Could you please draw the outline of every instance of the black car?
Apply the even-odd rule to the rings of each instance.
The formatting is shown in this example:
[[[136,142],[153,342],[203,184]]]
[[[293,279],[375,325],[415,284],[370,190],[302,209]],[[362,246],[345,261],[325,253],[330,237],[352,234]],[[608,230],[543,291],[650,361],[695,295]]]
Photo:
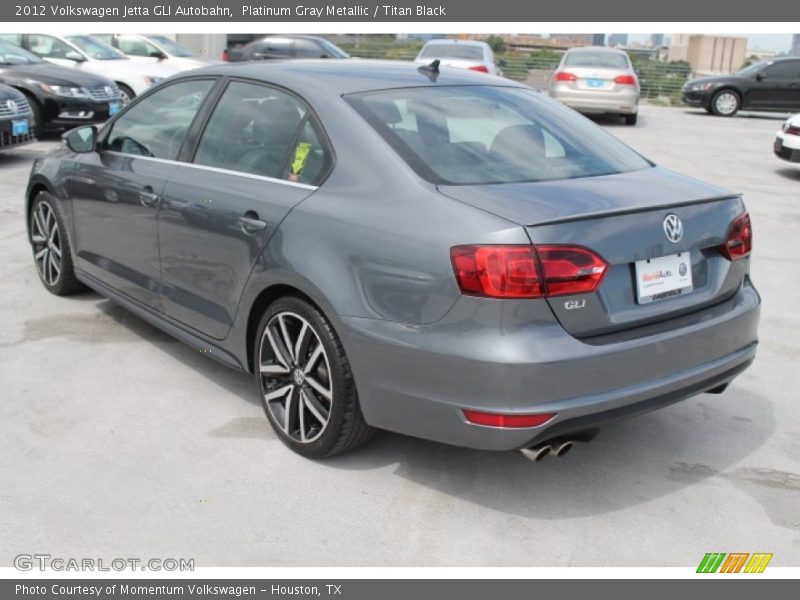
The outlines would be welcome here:
[[[301,35],[270,35],[255,40],[239,48],[231,49],[226,48],[223,53],[223,60],[232,62],[257,60],[316,58],[331,58],[336,59],[349,58],[348,54],[324,38],[315,36]]]
[[[32,119],[32,110],[27,100],[23,94],[15,89],[4,85],[0,85],[0,151],[13,147],[29,143],[35,140]]]
[[[733,116],[740,110],[794,112],[800,110],[800,58],[793,57],[768,60],[752,64],[731,75],[707,77],[691,80],[684,85],[682,92],[684,102],[690,106],[701,107],[710,113],[721,116]]]
[[[24,95],[30,106],[34,132],[69,129],[80,125],[104,122],[121,108],[120,92],[116,85],[103,77],[48,63],[31,53],[14,45],[0,40],[0,83],[16,89]]]

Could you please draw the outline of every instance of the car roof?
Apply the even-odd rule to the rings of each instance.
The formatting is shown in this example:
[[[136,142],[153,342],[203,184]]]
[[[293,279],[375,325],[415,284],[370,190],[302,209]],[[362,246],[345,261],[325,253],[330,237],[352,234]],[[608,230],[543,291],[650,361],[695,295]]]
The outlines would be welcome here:
[[[433,45],[456,45],[473,46],[482,47],[489,46],[486,42],[475,40],[447,39],[434,39],[426,42],[424,46]]]
[[[625,51],[615,48],[611,48],[602,46],[586,46],[573,48],[568,49],[566,53],[594,52],[598,53],[603,52],[613,54],[619,54],[628,55]]]
[[[188,71],[174,77],[210,75],[251,78],[286,87],[302,95],[315,95],[319,90],[327,94],[339,95],[384,89],[411,87],[430,87],[452,85],[489,85],[511,87],[527,87],[514,81],[464,69],[441,67],[438,75],[434,76],[421,70],[420,64],[403,61],[352,59],[333,60],[327,59],[302,59],[296,60],[253,61],[225,63]]]

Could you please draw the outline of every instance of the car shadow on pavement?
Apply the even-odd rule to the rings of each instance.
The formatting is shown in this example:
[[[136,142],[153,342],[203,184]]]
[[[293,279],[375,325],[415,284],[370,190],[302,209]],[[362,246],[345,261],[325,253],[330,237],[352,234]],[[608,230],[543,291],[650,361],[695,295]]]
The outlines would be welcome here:
[[[535,464],[516,451],[498,452],[472,450],[381,431],[371,443],[355,452],[316,463],[320,468],[365,471],[394,467],[393,474],[416,484],[480,506],[513,515],[558,520],[606,513],[649,502],[694,485],[728,483],[751,494],[776,522],[789,522],[796,517],[785,512],[792,503],[773,501],[775,488],[794,494],[800,491],[800,475],[740,465],[770,438],[775,428],[773,410],[769,399],[735,383],[721,395],[704,394],[654,412],[623,420],[603,428],[592,443],[579,443],[563,458],[548,457]],[[103,315],[228,391],[232,400],[260,404],[250,377],[218,364],[110,301],[91,293],[84,296],[94,299]],[[259,427],[258,438],[265,436]]]
[[[781,176],[794,181],[800,182],[800,163],[798,163],[798,166],[794,168],[784,168],[776,169],[776,173]]]
[[[609,425],[590,443],[577,445],[562,458],[548,457],[535,464],[516,451],[504,452],[473,451],[383,432],[368,446],[357,452],[320,463],[325,467],[349,470],[380,469],[396,464],[395,475],[462,500],[513,515],[546,519],[567,519],[611,512],[667,496],[682,488],[706,482],[715,485],[724,480],[751,493],[758,500],[764,486],[774,486],[775,482],[789,481],[789,491],[800,492],[800,476],[761,469],[735,468],[769,439],[775,427],[771,403],[764,397],[733,385],[722,395],[702,395],[663,409]],[[783,513],[774,516],[775,520],[790,521],[793,516]],[[774,510],[786,512],[785,505]]]

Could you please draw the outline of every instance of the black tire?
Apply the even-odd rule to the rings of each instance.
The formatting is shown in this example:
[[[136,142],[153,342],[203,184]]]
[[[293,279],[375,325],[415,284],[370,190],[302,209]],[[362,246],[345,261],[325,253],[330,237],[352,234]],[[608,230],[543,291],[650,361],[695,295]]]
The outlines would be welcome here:
[[[706,112],[709,114],[713,114],[713,110],[711,107],[711,105],[704,107]]]
[[[373,437],[375,430],[366,423],[361,412],[355,381],[347,357],[337,334],[329,322],[319,310],[299,297],[285,296],[273,302],[262,315],[255,338],[253,351],[256,388],[261,398],[268,421],[284,444],[302,456],[315,459],[328,458],[354,450],[364,445]],[[283,368],[273,351],[274,347],[265,332],[269,324],[273,339],[280,335],[276,323],[283,319],[289,336],[302,328],[303,321],[311,328],[305,334],[309,342],[297,344],[294,350],[287,353],[300,355],[285,362],[291,362],[285,374],[262,374],[262,365],[268,364],[279,369]],[[310,410],[307,396],[300,397],[301,389],[303,394],[309,393],[328,410],[326,423],[314,434],[319,437],[308,436],[312,441],[297,440],[304,423],[313,425],[321,423]],[[294,376],[296,371],[303,371],[304,361],[314,355],[318,342],[325,352],[317,362],[323,373],[318,379],[316,368],[309,373],[306,380],[298,384]],[[312,374],[315,382],[325,379],[332,394],[329,402],[308,383]],[[287,395],[290,405],[295,411],[302,410],[305,418],[301,419],[299,413],[292,417],[283,412],[284,425],[278,421],[287,404]],[[291,386],[288,394],[276,397],[268,402],[267,395]],[[295,345],[297,340],[290,337],[290,344],[282,344],[282,348]],[[303,338],[301,333],[294,338]]]
[[[731,89],[723,89],[716,92],[712,97],[710,107],[713,114],[717,116],[732,117],[738,112],[741,106],[741,97],[737,92]]]
[[[50,193],[43,191],[38,193],[31,206],[29,217],[29,241],[32,247],[35,266],[40,279],[47,290],[55,295],[64,296],[75,294],[85,288],[76,278],[73,265],[71,247],[65,221],[60,211],[60,205]],[[47,247],[44,260],[49,260],[51,252],[56,261],[55,251],[52,246],[37,240],[42,232],[42,227],[38,224],[42,222],[41,216],[45,211],[45,206],[57,226],[57,231],[52,241],[57,246],[60,253],[58,273],[53,278],[49,277],[56,272],[54,267],[48,265],[49,271],[45,270],[42,259],[37,259],[37,255]],[[48,219],[49,224],[53,222]]]
[[[32,111],[33,130],[34,136],[40,139],[44,132],[42,117],[42,108],[35,98],[27,94],[25,94]]]
[[[130,87],[125,84],[119,82],[115,82],[117,86],[124,95],[127,96],[127,99],[122,99],[122,103],[123,105],[133,100],[137,96]]]
[[[626,125],[633,126],[637,124],[638,118],[638,113],[634,114],[630,114],[624,115],[625,123]]]

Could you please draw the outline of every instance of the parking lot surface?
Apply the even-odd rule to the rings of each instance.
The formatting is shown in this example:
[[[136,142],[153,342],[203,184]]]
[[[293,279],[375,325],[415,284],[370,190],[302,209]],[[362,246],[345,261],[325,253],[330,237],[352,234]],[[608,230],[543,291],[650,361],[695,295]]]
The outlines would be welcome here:
[[[597,122],[657,163],[744,194],[754,226],[753,278],[763,297],[760,350],[755,364],[722,395],[705,395],[605,428],[591,444],[580,444],[567,455],[533,464],[520,454],[471,451],[385,433],[357,453],[322,462],[308,461],[287,450],[270,430],[251,380],[206,358],[92,292],[65,299],[48,294],[38,280],[25,233],[22,198],[32,160],[57,144],[53,139],[0,155],[0,382],[0,566],[10,566],[16,553],[44,553],[64,557],[193,557],[197,566],[440,566],[491,565],[526,566],[696,566],[706,552],[773,552],[772,566],[800,566],[800,253],[800,168],[773,158],[771,145],[781,120],[771,117],[713,118],[700,111],[644,106],[636,128],[606,118]]]

